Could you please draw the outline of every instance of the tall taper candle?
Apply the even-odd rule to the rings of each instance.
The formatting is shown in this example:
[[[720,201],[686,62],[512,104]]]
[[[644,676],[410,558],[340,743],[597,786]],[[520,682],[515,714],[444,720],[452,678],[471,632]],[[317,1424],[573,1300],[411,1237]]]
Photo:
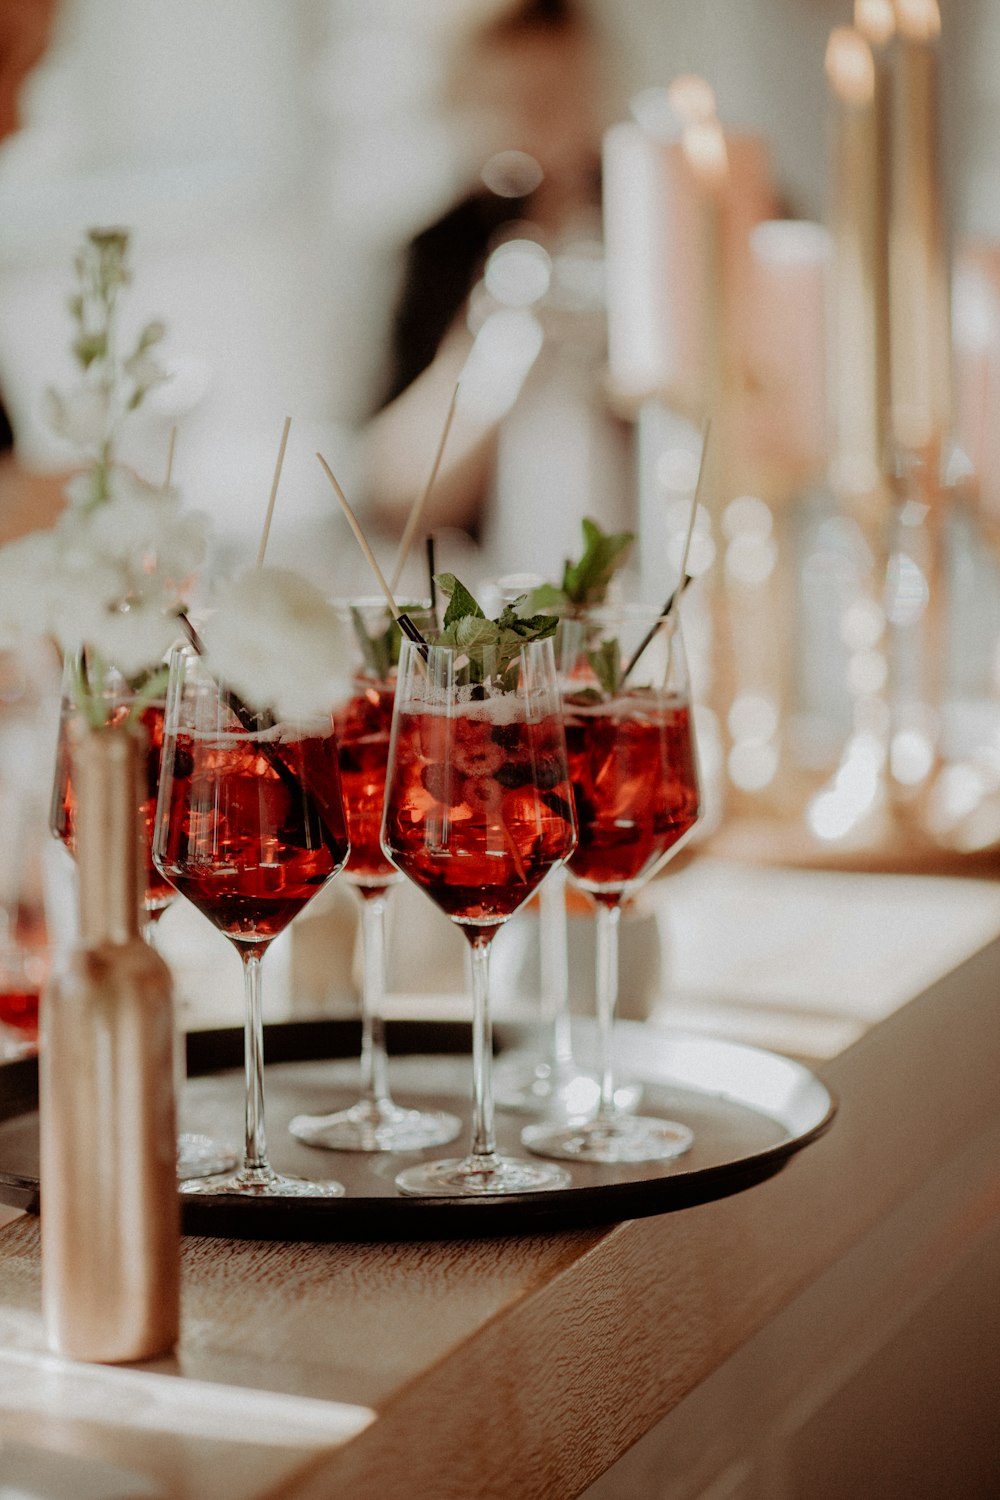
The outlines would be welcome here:
[[[868,519],[886,458],[886,433],[889,404],[889,336],[887,314],[887,249],[884,192],[884,151],[876,100],[876,67],[870,46],[858,30],[839,26],[831,32],[826,55],[826,72],[834,103],[832,195],[830,215],[835,250],[829,348],[832,484],[846,505],[862,519]]]
[[[935,451],[951,429],[951,363],[948,253],[938,155],[937,52],[940,18],[937,0],[896,0],[897,32],[894,84],[890,248],[890,296],[892,368],[892,415],[894,436],[904,447]]]

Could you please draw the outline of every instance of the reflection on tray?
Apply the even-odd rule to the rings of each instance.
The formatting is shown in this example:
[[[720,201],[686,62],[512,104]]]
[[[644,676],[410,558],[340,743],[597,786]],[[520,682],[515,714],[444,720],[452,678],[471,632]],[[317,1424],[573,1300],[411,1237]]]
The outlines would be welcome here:
[[[399,1196],[393,1182],[401,1157],[324,1152],[299,1144],[286,1130],[293,1113],[337,1107],[356,1093],[358,1025],[350,1022],[312,1021],[270,1026],[266,1035],[272,1154],[280,1169],[318,1178],[330,1175],[331,1163],[348,1190],[344,1199],[242,1200],[211,1195],[184,1202],[184,1226],[188,1233],[295,1240],[384,1240],[478,1236],[572,1229],[673,1211],[741,1191],[763,1181],[827,1130],[836,1109],[828,1089],[808,1068],[783,1056],[736,1044],[625,1022],[617,1029],[621,1069],[644,1082],[645,1110],[683,1118],[695,1132],[695,1144],[689,1154],[671,1163],[624,1166],[573,1165],[570,1189],[505,1198],[427,1200]],[[463,1023],[394,1022],[389,1031],[400,1102],[432,1100],[468,1119],[468,1027]],[[185,1100],[186,1124],[211,1134],[232,1136],[242,1116],[242,1030],[228,1029],[189,1036],[190,1079]],[[0,1134],[0,1202],[37,1211],[37,1070],[33,1060],[4,1064]],[[498,1115],[499,1147],[516,1144],[525,1117]],[[582,1057],[593,1044],[591,1026],[579,1027]],[[415,1155],[428,1158],[448,1152],[445,1147]],[[523,1039],[520,1033],[504,1032],[507,1041]]]

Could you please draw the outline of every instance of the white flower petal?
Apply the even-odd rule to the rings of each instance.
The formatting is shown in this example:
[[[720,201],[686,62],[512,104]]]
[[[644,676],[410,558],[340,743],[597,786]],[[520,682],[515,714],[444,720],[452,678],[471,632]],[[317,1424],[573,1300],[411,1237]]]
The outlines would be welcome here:
[[[177,623],[159,610],[140,607],[118,612],[106,613],[96,626],[92,626],[87,638],[89,644],[96,648],[105,660],[113,664],[127,677],[132,678],[161,664],[178,637]]]
[[[55,431],[68,442],[85,451],[94,451],[101,445],[107,434],[110,418],[110,406],[107,393],[97,385],[83,384],[68,393],[46,392],[46,414]]]
[[[281,717],[299,718],[328,713],[342,691],[347,667],[336,612],[318,589],[293,572],[280,569],[262,569],[245,572],[222,590],[218,607],[206,623],[204,634],[211,668],[256,710],[271,709]]]

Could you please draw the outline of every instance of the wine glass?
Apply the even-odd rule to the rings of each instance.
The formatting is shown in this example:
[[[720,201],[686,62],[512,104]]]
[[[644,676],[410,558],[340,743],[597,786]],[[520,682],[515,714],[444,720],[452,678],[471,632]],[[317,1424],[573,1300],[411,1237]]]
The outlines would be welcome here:
[[[230,692],[215,681],[190,646],[178,646],[171,655],[159,787],[152,854],[160,872],[232,941],[243,963],[245,983],[246,1142],[243,1166],[232,1175],[184,1182],[185,1193],[232,1193],[259,1196],[336,1196],[344,1191],[339,1183],[311,1181],[277,1174],[268,1161],[264,1115],[261,962],[268,945],[346,862],[349,849],[334,739],[329,718],[312,725],[275,724],[269,715],[252,715]]]
[[[165,704],[164,693],[166,670],[150,680],[145,691],[136,691],[116,668],[108,668],[103,671],[99,695],[104,718],[112,725],[135,721],[145,738],[145,783],[141,814],[145,843],[144,938],[154,948],[156,925],[177,893],[154,864],[151,849],[160,770]],[[72,731],[78,712],[72,685],[75,678],[87,669],[84,656],[69,652],[64,665],[60,720],[49,824],[53,833],[75,858],[75,796],[72,779]],[[179,1131],[177,1141],[177,1175],[182,1179],[213,1175],[235,1168],[237,1158],[225,1147],[202,1133]],[[179,1097],[186,1074],[184,1028],[178,1021],[175,1043],[175,1072]]]
[[[382,600],[363,599],[337,606],[341,627],[354,646],[353,695],[334,710],[334,724],[350,844],[345,876],[360,898],[364,963],[362,993],[361,1099],[347,1109],[321,1115],[298,1115],[289,1123],[292,1134],[307,1144],[331,1149],[404,1152],[443,1144],[457,1137],[462,1123],[448,1112],[399,1107],[390,1096],[383,1010],[385,985],[385,912],[389,890],[402,876],[383,854],[380,839],[400,632]],[[417,625],[425,622],[419,610],[407,609]]]
[[[569,935],[567,913],[567,878],[564,866],[554,868],[542,884],[537,898],[540,996],[543,1010],[544,1036],[541,1049],[524,1047],[503,1054],[494,1072],[496,1106],[505,1111],[544,1116],[549,1119],[566,1121],[590,1115],[599,1100],[598,1078],[578,1066],[573,1049],[569,972]],[[519,572],[500,576],[493,587],[501,605],[518,605],[546,582],[539,573]],[[619,1108],[630,1109],[636,1106],[641,1091],[632,1083],[617,1082],[616,1099]],[[553,641],[557,660],[561,654],[562,620]],[[561,604],[551,611],[561,616],[565,611]]]
[[[597,1008],[601,1090],[597,1111],[588,1121],[559,1127],[543,1122],[522,1131],[522,1142],[545,1157],[603,1163],[667,1160],[684,1152],[692,1145],[692,1133],[682,1122],[625,1113],[615,1103],[613,1028],[618,986],[618,935],[622,906],[681,846],[694,828],[701,808],[685,654],[677,616],[635,606],[596,609],[563,624],[561,659],[566,737],[579,827],[578,845],[567,863],[571,879],[592,898],[597,916]]]
[[[382,843],[388,857],[460,927],[471,945],[473,986],[473,1119],[471,1149],[467,1157],[420,1163],[401,1172],[395,1180],[402,1193],[459,1196],[509,1194],[568,1186],[570,1178],[561,1167],[498,1155],[493,1120],[491,1027],[489,1011],[489,948],[498,929],[571,851],[575,842],[575,822],[551,640],[525,642],[509,661],[500,657],[495,647],[474,647],[472,656],[456,648],[408,642],[402,642],[386,787]]]

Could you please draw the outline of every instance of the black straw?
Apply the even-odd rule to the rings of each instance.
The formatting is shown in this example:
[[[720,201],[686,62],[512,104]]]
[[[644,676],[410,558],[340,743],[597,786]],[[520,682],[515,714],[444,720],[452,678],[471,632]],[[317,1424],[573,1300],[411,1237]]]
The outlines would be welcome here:
[[[425,541],[425,546],[429,583],[429,591],[430,609],[432,616],[436,618],[437,598],[435,556],[435,546],[433,534],[428,534]]]
[[[663,622],[668,618],[676,603],[693,579],[692,575],[686,573],[684,579],[668,598],[662,610],[649,630],[637,647],[626,666],[623,675],[623,683],[628,677],[655,636]]]
[[[396,622],[403,634],[407,636],[414,644],[426,647],[427,643],[423,635],[410,618],[406,612],[400,612],[396,617]]]

